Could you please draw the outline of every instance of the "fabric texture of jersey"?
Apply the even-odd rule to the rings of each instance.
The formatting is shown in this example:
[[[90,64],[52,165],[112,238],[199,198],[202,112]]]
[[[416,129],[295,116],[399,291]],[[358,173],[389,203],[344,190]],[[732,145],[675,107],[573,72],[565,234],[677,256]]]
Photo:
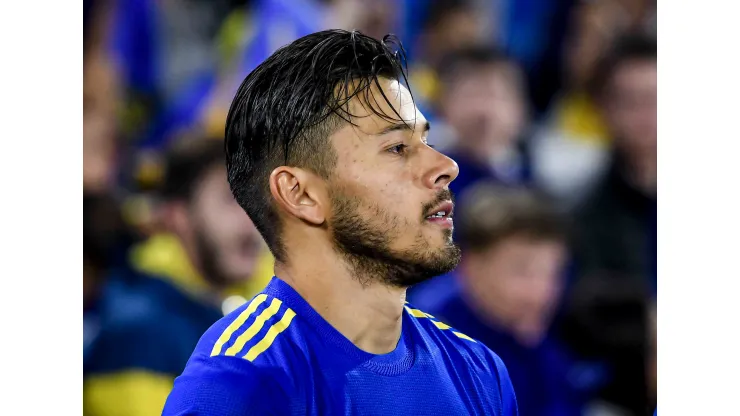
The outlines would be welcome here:
[[[165,406],[163,415],[474,415],[508,416],[517,414],[516,400],[506,367],[497,355],[480,343],[407,304],[404,309],[401,338],[395,350],[385,355],[374,355],[361,350],[324,320],[293,288],[278,278],[273,278],[265,290],[250,301],[212,326],[200,340],[183,373],[177,380]]]

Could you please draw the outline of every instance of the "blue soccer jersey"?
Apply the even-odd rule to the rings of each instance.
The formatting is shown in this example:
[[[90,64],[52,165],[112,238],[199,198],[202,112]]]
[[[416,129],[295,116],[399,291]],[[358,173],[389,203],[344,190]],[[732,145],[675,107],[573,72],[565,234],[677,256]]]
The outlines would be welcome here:
[[[404,311],[401,337],[395,351],[382,355],[371,354],[361,350],[324,320],[291,286],[274,277],[264,291],[249,302],[212,326],[200,340],[183,373],[176,381],[164,409],[164,415],[477,415],[504,416],[517,415],[516,399],[506,368],[498,356],[482,344],[407,304]]]

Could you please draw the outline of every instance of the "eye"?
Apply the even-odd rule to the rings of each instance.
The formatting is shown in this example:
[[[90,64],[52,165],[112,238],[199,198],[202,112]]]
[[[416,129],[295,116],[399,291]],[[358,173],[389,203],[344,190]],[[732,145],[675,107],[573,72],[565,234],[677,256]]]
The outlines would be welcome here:
[[[387,149],[389,152],[401,155],[404,154],[405,150],[408,146],[404,144],[398,144]]]

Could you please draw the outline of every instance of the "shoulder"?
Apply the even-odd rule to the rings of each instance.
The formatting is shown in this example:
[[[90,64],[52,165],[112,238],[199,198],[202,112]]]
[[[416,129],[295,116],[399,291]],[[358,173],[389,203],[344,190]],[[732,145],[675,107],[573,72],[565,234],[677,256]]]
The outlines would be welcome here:
[[[299,361],[295,358],[301,354],[300,341],[295,322],[296,313],[278,298],[261,293],[213,325],[202,337],[181,376],[177,378],[163,414],[190,414],[196,412],[234,414],[272,414],[283,406],[287,406],[291,397],[295,396],[294,373],[301,372],[294,367]]]
[[[508,371],[504,363],[499,356],[482,343],[446,324],[438,320],[434,316],[415,308],[407,303],[406,310],[413,318],[427,343],[427,347],[431,349],[434,355],[450,361],[459,370],[465,370],[479,379],[492,381],[498,386],[498,390],[495,394],[501,402],[503,414],[510,415],[517,414],[516,398]]]
[[[204,358],[231,357],[250,362],[259,367],[286,367],[293,357],[290,355],[291,349],[285,347],[299,344],[301,336],[298,328],[295,311],[286,305],[280,298],[264,293],[260,293],[240,307],[217,322],[202,336],[195,353]]]
[[[413,319],[426,341],[436,348],[445,350],[445,355],[459,359],[467,362],[472,370],[486,373],[493,371],[497,373],[506,368],[498,355],[481,342],[473,338],[440,320],[434,316],[407,303],[405,307],[407,312]]]
[[[438,347],[454,348],[461,352],[477,355],[480,355],[490,350],[484,345],[478,341],[441,321],[434,316],[412,305],[407,303],[404,308],[411,317],[424,338],[430,341]]]
[[[252,362],[238,357],[222,355],[212,356],[194,355],[182,375],[176,379],[173,387],[166,401],[162,415],[207,414],[287,414],[290,396],[280,381],[280,374],[275,374],[273,369],[256,365]]]

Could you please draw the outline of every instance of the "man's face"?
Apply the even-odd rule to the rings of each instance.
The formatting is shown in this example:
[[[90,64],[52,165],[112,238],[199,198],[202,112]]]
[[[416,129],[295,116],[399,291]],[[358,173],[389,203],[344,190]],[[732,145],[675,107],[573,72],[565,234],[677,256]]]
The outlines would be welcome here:
[[[361,279],[378,279],[395,286],[406,287],[453,269],[459,261],[459,250],[452,240],[451,196],[447,185],[459,174],[456,163],[430,147],[426,142],[428,122],[415,106],[407,89],[397,82],[380,78],[381,88],[400,116],[412,129],[407,128],[401,121],[388,121],[373,114],[355,98],[349,106],[356,126],[346,125],[330,137],[338,156],[337,164],[329,182],[330,195],[332,202],[332,214],[328,222],[338,251],[346,257]],[[377,100],[376,109],[387,115],[394,115],[393,111],[384,101],[379,91],[375,89],[371,92]],[[429,217],[437,212],[443,213],[440,217]]]
[[[525,108],[522,93],[513,81],[516,77],[515,69],[507,65],[501,65],[464,69],[449,84],[445,90],[442,102],[442,110],[447,120],[458,135],[463,147],[483,158],[491,158],[513,146],[525,126]]]
[[[562,243],[556,241],[536,240],[524,237],[512,237],[502,241],[483,253],[472,254],[475,258],[474,263],[469,266],[475,269],[474,276],[469,276],[474,290],[483,295],[480,299],[485,299],[484,309],[498,321],[502,322],[519,335],[525,338],[535,338],[543,333],[548,327],[562,290],[562,275],[565,259],[565,249]]]
[[[652,154],[657,146],[657,67],[654,61],[635,61],[621,64],[616,70],[607,87],[604,106],[606,119],[615,137],[619,140],[619,144],[632,153],[643,154]]]
[[[225,167],[215,165],[205,173],[198,184],[189,207],[189,217],[196,250],[202,264],[203,271],[207,274],[209,279],[221,284],[230,284],[250,278],[262,247],[262,239],[252,222],[232,196],[226,177]]]

